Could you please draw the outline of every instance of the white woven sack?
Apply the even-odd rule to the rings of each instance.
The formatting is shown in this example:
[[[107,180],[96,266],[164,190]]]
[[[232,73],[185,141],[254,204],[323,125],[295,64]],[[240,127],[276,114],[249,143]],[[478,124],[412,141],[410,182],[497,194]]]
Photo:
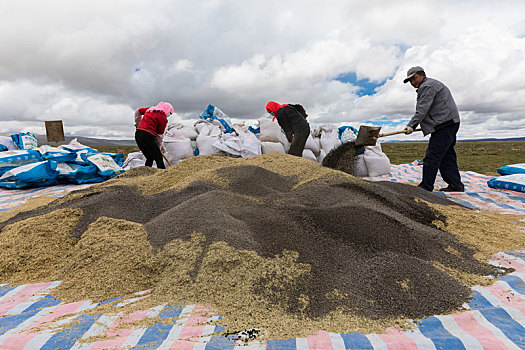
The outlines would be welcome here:
[[[359,155],[355,157],[355,162],[353,166],[353,171],[352,175],[354,176],[361,177],[367,177],[369,173],[368,172],[367,163],[366,165],[364,154]]]
[[[316,155],[318,155],[320,150],[318,144],[314,139],[311,134],[310,134],[307,139],[305,146],[305,149],[309,149],[310,150]]]
[[[220,151],[219,151],[212,146],[217,140],[221,134],[221,132],[218,126],[213,125],[205,125],[201,130],[196,140],[197,147],[199,151],[199,155],[221,155]]]
[[[260,155],[262,154],[261,142],[253,133],[248,130],[248,127],[234,128],[238,132],[241,149],[241,157],[245,158]]]
[[[333,149],[341,145],[342,144],[338,136],[338,128],[334,127],[322,127],[321,130],[321,138],[320,136],[321,147],[327,154]]]
[[[165,151],[165,155],[171,163],[194,156],[193,150],[190,139],[184,136],[181,131],[182,137],[164,137],[163,147]]]
[[[275,122],[270,118],[262,118],[259,120],[260,128],[260,133],[259,140],[262,142],[280,142],[284,144],[286,140],[286,137],[282,131],[280,126],[275,120]]]
[[[280,142],[261,142],[262,154],[272,154],[276,153],[281,154],[286,154],[284,147]]]
[[[304,149],[302,155],[303,158],[311,159],[312,160],[316,162],[317,162],[317,158],[315,156],[312,150],[310,149]]]
[[[145,164],[146,160],[142,152],[131,152],[133,153],[129,153],[127,157],[122,166],[123,169],[127,171],[133,168],[146,165]]]
[[[199,120],[194,123],[194,127],[197,132],[198,133],[200,134],[202,129],[206,126],[212,125],[209,121],[203,120]]]
[[[389,174],[391,169],[389,159],[386,154],[381,151],[379,146],[365,146],[364,157],[369,177],[374,177]]]
[[[323,161],[326,156],[326,152],[322,149],[320,149],[320,152],[318,157],[317,158],[318,163],[322,164]]]

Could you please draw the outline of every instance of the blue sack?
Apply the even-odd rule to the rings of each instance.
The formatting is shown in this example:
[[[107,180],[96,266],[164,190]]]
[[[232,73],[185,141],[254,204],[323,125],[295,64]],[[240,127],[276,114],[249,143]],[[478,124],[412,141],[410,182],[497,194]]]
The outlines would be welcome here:
[[[87,153],[81,155],[82,159],[92,165],[96,166],[98,169],[98,174],[104,177],[110,178],[118,175],[126,171],[116,163],[113,158],[105,154],[99,153]]]
[[[525,174],[525,163],[519,163],[521,164],[516,164],[508,165],[500,167],[497,171],[500,175],[524,174]]]
[[[355,136],[354,136],[349,139],[355,140],[356,137],[358,133],[358,130],[351,126],[343,126],[338,128],[338,137],[341,142],[345,143],[348,141],[345,139],[343,139],[343,133],[344,135],[348,128],[349,129],[352,131]]]
[[[0,136],[0,152],[11,150],[15,150],[18,148],[17,147],[10,136]]]
[[[110,156],[118,165],[122,167],[124,160],[124,154],[122,153],[101,153]]]
[[[74,161],[77,157],[76,153],[68,151],[63,149],[57,148],[47,145],[43,145],[37,149],[41,154],[41,160],[53,160],[57,162],[61,162]]]
[[[57,170],[59,173],[57,179],[62,183],[69,183],[67,182],[77,183],[76,180],[87,180],[93,178],[98,177],[98,168],[93,165],[79,165],[79,164],[60,162],[57,166]]]
[[[38,143],[36,137],[32,134],[28,132],[26,133],[22,133],[10,135],[13,141],[17,146],[20,150],[29,149],[34,149],[38,147]]]
[[[89,165],[89,164],[83,157],[83,155],[91,154],[95,154],[100,153],[96,150],[91,148],[82,148],[84,149],[79,149],[71,150],[74,154],[75,152],[76,157],[73,161],[69,161],[69,163],[73,163],[81,165]]]
[[[40,152],[33,150],[14,150],[8,151],[0,152],[0,176],[6,172],[17,167],[35,162],[40,161],[41,157]]]
[[[18,180],[16,181],[0,181],[0,188],[13,189],[20,189],[25,188],[31,186],[28,184]]]
[[[6,172],[0,177],[0,181],[21,181],[29,184],[32,183],[39,183],[44,182],[50,180],[54,180],[58,174],[57,167],[57,163],[53,161],[47,160],[17,167]]]
[[[203,113],[200,117],[200,119],[209,120],[215,120],[219,121],[222,126],[224,130],[222,131],[225,133],[230,133],[234,132],[234,130],[231,125],[230,125],[226,119],[228,116],[218,108],[210,104],[207,107]]]
[[[493,188],[516,191],[521,192],[525,192],[525,174],[514,174],[510,175],[507,175],[494,178],[488,181],[488,186]]]

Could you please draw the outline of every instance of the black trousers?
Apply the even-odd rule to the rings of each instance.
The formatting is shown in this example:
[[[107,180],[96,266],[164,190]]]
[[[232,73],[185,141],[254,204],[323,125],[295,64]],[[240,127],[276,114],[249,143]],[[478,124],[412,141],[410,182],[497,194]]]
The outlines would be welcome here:
[[[292,141],[289,149],[288,154],[297,156],[302,157],[303,152],[307,139],[310,134],[310,129],[308,125],[306,125],[298,128],[293,131]]]
[[[434,185],[438,169],[444,181],[448,184],[451,189],[464,190],[464,184],[462,183],[457,164],[457,157],[454,148],[456,141],[456,136],[460,124],[456,123],[437,130],[432,133],[430,138],[423,163],[423,172],[422,181],[418,186],[428,191],[433,191]]]
[[[152,167],[154,160],[158,169],[165,169],[165,167],[162,154],[159,147],[155,136],[143,130],[137,129],[135,133],[135,139],[138,146],[140,150],[146,158],[146,166]]]

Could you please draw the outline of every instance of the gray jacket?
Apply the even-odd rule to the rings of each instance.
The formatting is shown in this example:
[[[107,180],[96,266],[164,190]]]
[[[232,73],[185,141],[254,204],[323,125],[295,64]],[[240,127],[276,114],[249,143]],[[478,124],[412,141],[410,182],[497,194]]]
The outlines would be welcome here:
[[[417,98],[416,111],[414,115],[407,125],[415,129],[420,124],[422,131],[425,136],[435,131],[438,126],[444,123],[451,124],[459,123],[460,119],[458,109],[449,89],[442,83],[437,80],[431,78],[425,77],[421,84],[417,90]]]

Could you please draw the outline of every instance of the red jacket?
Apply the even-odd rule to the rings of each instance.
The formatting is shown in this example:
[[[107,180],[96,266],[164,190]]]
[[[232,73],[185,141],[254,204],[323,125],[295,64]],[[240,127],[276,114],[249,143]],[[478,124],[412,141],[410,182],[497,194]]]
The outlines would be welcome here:
[[[145,131],[155,136],[164,134],[166,126],[168,122],[168,119],[163,111],[147,111],[148,108],[140,108],[139,111],[141,114],[144,113],[144,115],[141,120],[137,128],[137,129]]]

